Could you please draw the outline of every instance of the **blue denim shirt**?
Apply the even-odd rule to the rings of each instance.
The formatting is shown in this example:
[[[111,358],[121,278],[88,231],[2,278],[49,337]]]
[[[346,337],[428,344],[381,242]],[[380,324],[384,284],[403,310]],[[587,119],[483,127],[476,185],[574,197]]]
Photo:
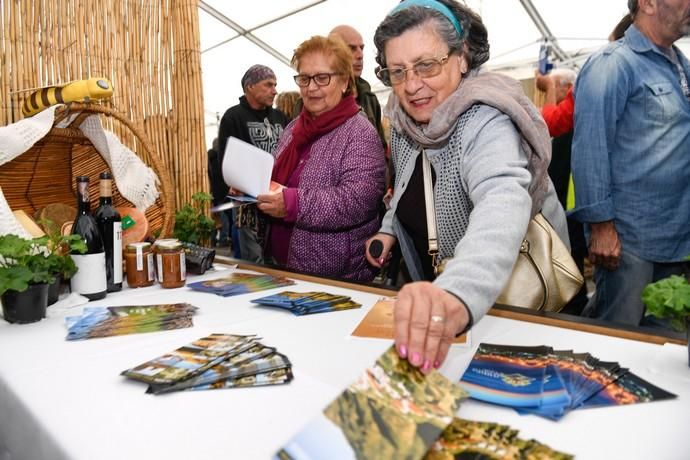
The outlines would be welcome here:
[[[570,215],[581,222],[594,223],[614,220],[623,249],[649,261],[658,262],[677,262],[690,254],[690,103],[682,93],[677,67],[667,56],[633,25],[627,31],[624,38],[607,46],[589,58],[577,79],[575,94],[575,126],[572,150],[572,171],[575,185],[576,207]],[[690,62],[674,47],[686,73],[690,78]]]

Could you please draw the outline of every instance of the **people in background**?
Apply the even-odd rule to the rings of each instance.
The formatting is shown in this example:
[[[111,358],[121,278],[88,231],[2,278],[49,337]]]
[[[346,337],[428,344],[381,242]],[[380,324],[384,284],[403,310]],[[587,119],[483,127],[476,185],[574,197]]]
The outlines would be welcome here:
[[[391,148],[396,177],[393,198],[380,230],[367,244],[379,239],[384,247],[378,261],[367,252],[371,264],[381,266],[394,243],[399,242],[413,282],[405,285],[400,291],[394,308],[395,340],[398,353],[426,372],[441,365],[455,336],[480,319],[493,304],[509,278],[531,217],[540,210],[567,244],[568,240],[564,213],[547,174],[550,152],[550,137],[540,113],[524,94],[519,83],[508,77],[478,70],[489,57],[487,31],[479,16],[467,7],[455,1],[404,0],[382,21],[375,34],[379,78],[393,89],[386,108],[391,122]],[[447,260],[443,273],[435,277],[435,260],[430,256],[423,173],[423,155],[428,157],[431,168],[440,259]]]
[[[382,113],[379,101],[372,91],[369,83],[361,77],[364,63],[364,42],[360,33],[355,29],[348,25],[340,25],[331,30],[329,36],[338,36],[346,43],[352,54],[353,60],[352,62],[356,88],[356,101],[369,120],[375,126],[385,150],[387,144],[382,123]]]
[[[647,0],[629,0],[628,4],[633,23],[621,38],[589,57],[578,78],[575,93],[575,128],[572,157],[572,169],[575,186],[576,207],[572,215],[585,224],[590,260],[594,265],[595,293],[586,308],[586,315],[628,325],[650,324],[644,317],[645,309],[640,295],[647,284],[675,273],[681,273],[686,266],[684,258],[690,254],[690,111],[690,62],[673,43],[690,33],[690,1]]]
[[[269,67],[258,64],[250,67],[242,77],[241,83],[244,94],[238,104],[228,109],[221,119],[218,138],[219,142],[219,162],[222,167],[226,144],[230,135],[269,152],[274,151],[284,127],[288,124],[287,116],[272,107],[276,93],[277,80],[274,73]],[[254,205],[246,205],[233,210],[235,222],[238,228],[241,257],[246,260],[258,263],[263,263],[262,251],[265,226]]]
[[[297,102],[300,96],[298,91],[285,91],[277,94],[275,101],[276,110],[277,109],[284,113],[289,121],[292,121],[299,113],[295,110]]]
[[[218,157],[218,139],[214,138],[212,142],[212,148],[208,150],[207,166],[209,181],[214,207],[225,202],[228,192],[228,188],[224,181]],[[222,211],[217,214],[220,224],[220,228],[214,238],[215,245],[220,246],[229,246],[231,242],[231,213],[228,211]]]
[[[355,87],[351,53],[341,40],[317,36],[300,44],[293,56],[292,63],[298,73],[295,77],[304,105],[300,114],[286,129],[276,150],[273,180],[280,185],[278,192],[258,196],[258,208],[272,218],[266,253],[278,263],[294,270],[356,281],[372,281],[376,271],[365,260],[364,243],[378,228],[377,207],[383,194],[385,165],[382,143],[374,127],[361,112],[353,95]]]
[[[552,155],[548,170],[549,175],[554,185],[559,201],[566,211],[569,207],[569,192],[572,192],[571,169],[571,148],[573,133],[573,119],[574,107],[573,88],[576,77],[575,71],[565,68],[558,68],[545,75],[541,74],[537,69],[535,78],[537,87],[545,93],[545,100],[541,110],[543,116],[552,137]],[[584,272],[584,262],[587,255],[587,248],[582,224],[576,220],[569,217],[567,219],[569,237],[571,245],[571,254],[580,271]],[[569,314],[580,315],[588,301],[586,283],[576,295],[560,312]]]

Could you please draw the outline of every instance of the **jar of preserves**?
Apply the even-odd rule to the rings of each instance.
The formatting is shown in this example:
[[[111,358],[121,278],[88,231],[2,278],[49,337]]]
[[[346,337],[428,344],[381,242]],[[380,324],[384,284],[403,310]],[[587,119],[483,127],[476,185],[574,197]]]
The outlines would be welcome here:
[[[185,252],[181,242],[176,239],[165,239],[156,241],[155,247],[158,278],[159,282],[163,288],[175,288],[184,286],[186,278],[186,269]]]
[[[125,249],[125,266],[127,282],[128,286],[132,288],[151,286],[155,280],[154,256],[151,244],[147,242],[129,243]]]

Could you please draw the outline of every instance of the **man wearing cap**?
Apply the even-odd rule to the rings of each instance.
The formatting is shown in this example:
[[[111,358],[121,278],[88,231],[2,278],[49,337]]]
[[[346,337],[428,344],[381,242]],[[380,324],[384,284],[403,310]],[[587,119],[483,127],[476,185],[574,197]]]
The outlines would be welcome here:
[[[584,313],[602,319],[628,325],[653,324],[645,315],[641,294],[647,284],[688,269],[685,259],[690,253],[690,68],[690,62],[673,43],[690,33],[690,0],[627,0],[633,22],[622,39],[611,43],[590,57],[577,79],[575,94],[575,128],[572,149],[572,169],[575,186],[576,207],[572,216],[585,224],[590,259],[595,266],[596,291]]]
[[[272,152],[276,146],[280,135],[288,122],[287,117],[280,111],[272,107],[274,99],[277,93],[276,88],[277,83],[274,72],[267,66],[257,64],[250,67],[245,73],[241,80],[244,95],[240,97],[238,104],[228,109],[223,116],[220,123],[218,139],[219,143],[219,167],[222,164],[228,137],[232,136],[254,145],[268,152]],[[235,214],[235,221],[239,231],[239,240],[240,252],[242,259],[258,263],[263,263],[262,242],[264,226],[258,217],[256,207],[252,205],[241,207]]]

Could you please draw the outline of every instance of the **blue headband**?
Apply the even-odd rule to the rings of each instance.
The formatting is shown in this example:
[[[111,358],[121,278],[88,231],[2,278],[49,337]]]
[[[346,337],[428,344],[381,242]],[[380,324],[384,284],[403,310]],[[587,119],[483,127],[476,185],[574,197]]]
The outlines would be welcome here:
[[[389,13],[389,16],[409,7],[417,6],[432,9],[440,13],[448,19],[457,31],[459,38],[463,36],[462,26],[461,25],[457,18],[449,8],[443,4],[435,0],[404,0]]]

